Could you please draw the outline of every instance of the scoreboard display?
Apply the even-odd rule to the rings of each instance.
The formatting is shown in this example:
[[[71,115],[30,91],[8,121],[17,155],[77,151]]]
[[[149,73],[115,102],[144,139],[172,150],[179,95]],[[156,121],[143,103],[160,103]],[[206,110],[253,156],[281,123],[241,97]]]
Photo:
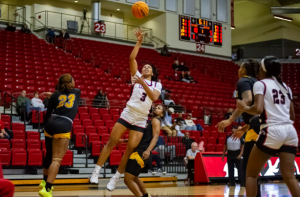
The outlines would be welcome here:
[[[183,41],[187,41],[189,42],[205,44],[215,46],[222,46],[222,24],[202,19],[201,19],[185,16],[180,15],[179,17],[180,23],[179,21],[180,29],[180,35],[179,39]]]

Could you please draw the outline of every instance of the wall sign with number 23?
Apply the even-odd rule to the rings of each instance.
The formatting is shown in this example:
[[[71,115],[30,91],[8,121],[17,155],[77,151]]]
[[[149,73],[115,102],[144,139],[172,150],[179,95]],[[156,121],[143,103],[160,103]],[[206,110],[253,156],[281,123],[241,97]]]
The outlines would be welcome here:
[[[98,33],[106,33],[106,25],[103,23],[96,22],[94,27],[94,31]]]

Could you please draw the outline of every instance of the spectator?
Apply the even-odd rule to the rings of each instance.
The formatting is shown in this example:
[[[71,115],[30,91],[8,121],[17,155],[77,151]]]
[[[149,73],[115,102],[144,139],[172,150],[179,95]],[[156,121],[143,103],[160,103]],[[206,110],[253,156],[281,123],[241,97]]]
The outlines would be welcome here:
[[[181,133],[181,128],[180,130],[181,123],[180,122],[176,122],[175,120],[174,124],[175,122],[175,129],[177,132],[177,137],[184,137],[184,135],[185,134]]]
[[[175,70],[173,71],[179,71],[179,66],[180,68],[178,60],[175,60],[173,66],[171,67]]]
[[[4,128],[4,125],[1,119],[1,112],[0,114],[0,139],[8,139],[9,140],[10,138],[9,133],[8,135]]]
[[[46,109],[47,108],[48,108],[50,98],[52,94],[47,93],[46,95],[45,93],[46,97],[43,102],[43,103]]]
[[[157,143],[154,149],[153,150],[159,153],[161,160],[164,160],[165,156],[165,153],[170,153],[170,161],[173,161],[173,158],[175,158],[175,145],[167,146],[166,146],[164,141],[162,137],[160,135],[157,142]]]
[[[185,78],[185,72],[182,72],[180,76],[180,80],[187,83],[191,83],[190,82],[189,80]]]
[[[66,40],[69,40],[70,38],[69,34],[67,33],[65,29],[62,29],[62,30],[59,36],[60,37]]]
[[[179,64],[179,71],[181,71],[185,72],[189,71],[189,68],[186,66],[185,66],[184,62],[181,62],[180,66]]]
[[[167,105],[175,105],[175,104],[174,100],[171,99],[169,94],[166,94],[165,97],[164,104]]]
[[[169,53],[167,45],[163,45],[165,46],[161,49],[161,56],[170,56],[170,53]]]
[[[165,100],[165,96],[167,93],[171,93],[173,92],[169,90],[164,88],[164,86],[162,86],[162,89],[161,94],[159,98],[161,100]],[[161,83],[161,80],[160,79],[157,81]]]
[[[163,172],[162,169],[162,165],[161,163],[159,154],[151,154],[150,158],[149,156],[148,169],[148,174],[150,174],[155,175],[156,173],[153,168],[152,161],[155,161],[158,169],[157,172],[159,175],[163,173],[164,174],[167,172]]]
[[[225,112],[224,119],[227,120],[228,120],[233,113],[233,109],[231,108],[229,108],[227,112],[226,114]]]
[[[27,116],[30,112],[30,104],[31,102],[29,98],[27,97],[26,96],[26,90],[23,90],[21,94],[17,99],[17,107],[16,109],[18,114],[21,115],[23,111],[21,110],[25,109],[25,110],[27,114]],[[24,106],[26,108],[21,108]]]
[[[190,113],[189,115],[187,115],[185,122],[187,126],[187,127],[184,129],[189,131],[193,130],[197,130],[197,128],[194,122],[191,118],[191,117]]]
[[[191,145],[191,149],[188,149],[188,150],[186,154],[186,158],[189,159],[195,159],[197,153],[201,151],[198,150],[198,144],[195,142],[194,141]]]
[[[49,39],[47,39],[49,43],[54,43],[55,38],[55,34],[54,29],[52,26],[51,29],[48,29],[47,38]]]
[[[187,150],[191,149],[191,146],[194,141],[193,139],[189,138],[189,132],[185,132],[184,137],[182,140],[182,145],[183,143],[186,147],[186,151]]]
[[[6,31],[15,32],[16,28],[13,24],[12,26],[12,23],[8,22],[10,23],[7,23],[7,26]]]
[[[103,90],[99,90],[97,94],[94,99],[94,107],[101,108],[106,108],[106,93],[103,92]]]
[[[234,169],[234,167],[235,165],[238,171],[238,177],[242,187],[243,185],[244,187],[244,180],[242,170],[242,163],[241,158],[243,154],[244,142],[244,138],[238,139],[233,139],[232,136],[228,136],[225,142],[225,144],[222,156],[222,161],[224,161],[225,152],[227,151],[227,161],[229,177],[229,186],[235,186]]]
[[[195,81],[193,77],[190,76],[190,71],[187,71],[185,75],[184,76],[185,79],[189,81],[189,83],[197,83],[197,81]]]
[[[169,136],[177,136],[177,130],[175,128],[176,125],[174,124],[172,124],[172,113],[174,113],[174,109],[173,108],[169,108],[167,112],[164,120],[162,121],[162,125],[161,129]]]
[[[233,98],[236,99],[237,95],[236,94],[236,90],[234,90],[233,94]]]
[[[183,118],[182,113],[178,113],[178,117],[174,120],[178,123],[176,124],[181,123],[180,125],[180,129],[182,130],[186,130],[187,125],[186,124],[184,119]]]
[[[31,107],[31,110],[35,110],[44,111],[46,110],[42,100],[39,98],[39,92],[37,91],[35,92],[34,93],[34,98],[32,98],[31,103],[33,107]]]
[[[27,25],[26,24],[22,27],[21,31],[22,33],[27,34],[31,34],[31,32]]]

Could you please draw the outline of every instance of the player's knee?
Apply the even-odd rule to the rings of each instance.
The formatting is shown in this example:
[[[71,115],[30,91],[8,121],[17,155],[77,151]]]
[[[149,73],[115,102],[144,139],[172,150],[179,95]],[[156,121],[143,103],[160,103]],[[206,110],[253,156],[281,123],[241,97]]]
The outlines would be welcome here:
[[[62,161],[62,158],[55,158],[55,156],[52,160],[52,164],[53,163],[57,165],[60,166]]]
[[[52,155],[50,154],[46,154],[45,158],[44,159],[43,167],[46,169],[50,169],[49,168],[52,162]]]
[[[126,175],[126,172],[124,178],[124,183],[127,185],[131,183],[129,182],[132,182],[134,177]]]
[[[113,149],[117,144],[119,140],[117,139],[112,138],[110,139],[109,140],[106,145],[107,147]]]

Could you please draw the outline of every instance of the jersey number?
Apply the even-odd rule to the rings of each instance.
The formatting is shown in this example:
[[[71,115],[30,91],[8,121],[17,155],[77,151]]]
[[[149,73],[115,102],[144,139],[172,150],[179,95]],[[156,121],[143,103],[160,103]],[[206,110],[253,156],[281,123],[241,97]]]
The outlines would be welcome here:
[[[58,99],[60,101],[58,106],[56,107],[59,108],[65,106],[67,108],[72,108],[74,104],[75,96],[75,94],[71,94],[68,96],[64,95],[60,95]]]
[[[147,94],[146,93],[142,93],[143,96],[139,99],[143,102],[146,100]]]
[[[278,95],[278,91],[275,89],[272,90],[273,96],[274,104],[283,104],[284,106],[285,102],[285,97],[279,89],[279,93]],[[279,94],[280,96],[281,99],[279,101]]]

